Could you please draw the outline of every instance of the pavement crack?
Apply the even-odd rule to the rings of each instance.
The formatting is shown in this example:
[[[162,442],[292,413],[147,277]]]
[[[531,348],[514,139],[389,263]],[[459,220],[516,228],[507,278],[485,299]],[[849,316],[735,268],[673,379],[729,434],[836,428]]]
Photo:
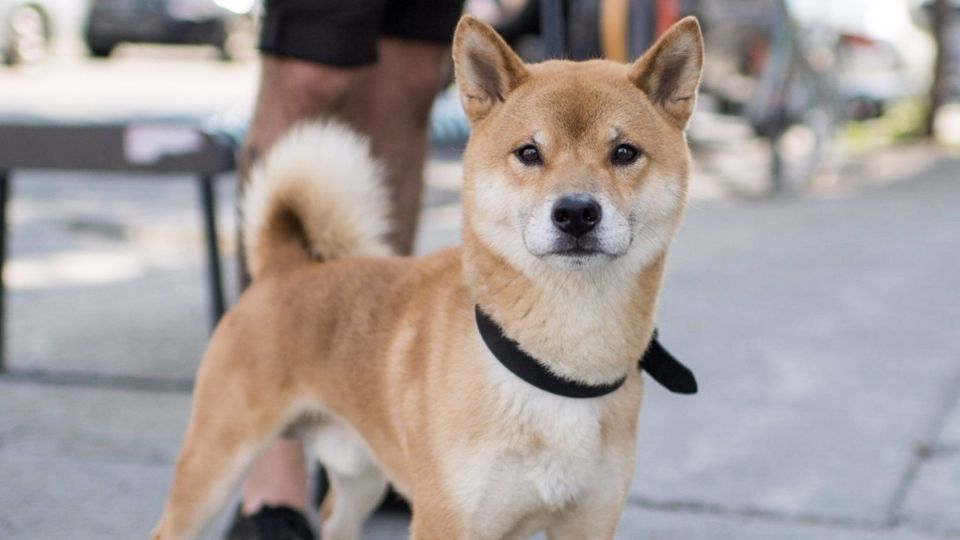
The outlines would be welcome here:
[[[957,369],[943,393],[942,405],[935,413],[927,429],[924,439],[915,445],[913,455],[896,488],[889,504],[887,514],[887,524],[892,527],[900,525],[905,521],[904,509],[910,490],[915,482],[921,468],[924,463],[939,456],[945,451],[949,454],[953,449],[947,446],[938,444],[950,415],[960,404],[960,369]]]
[[[861,520],[850,518],[809,514],[793,514],[755,507],[745,507],[739,508],[729,507],[719,504],[694,501],[672,501],[656,500],[640,496],[630,496],[628,500],[628,505],[644,509],[667,512],[711,515],[725,517],[733,517],[755,519],[776,522],[817,526],[827,526],[844,529],[864,531],[885,531],[890,529],[890,525],[882,522]]]
[[[29,384],[53,386],[79,387],[83,388],[143,392],[186,394],[192,393],[193,379],[124,375],[114,375],[62,370],[44,370],[10,369],[0,373],[0,382],[19,384]]]

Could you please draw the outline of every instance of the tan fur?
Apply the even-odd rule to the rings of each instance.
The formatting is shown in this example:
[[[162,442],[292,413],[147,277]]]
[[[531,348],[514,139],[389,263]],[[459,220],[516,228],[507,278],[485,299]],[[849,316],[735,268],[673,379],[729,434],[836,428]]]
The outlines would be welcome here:
[[[200,369],[192,415],[168,502],[154,539],[194,538],[225,501],[258,450],[293,425],[312,442],[319,458],[333,473],[336,495],[325,510],[324,539],[355,538],[361,521],[382,491],[383,474],[413,503],[412,539],[521,538],[545,529],[550,539],[613,538],[633,473],[637,422],[644,384],[636,363],[649,341],[667,250],[682,217],[689,164],[684,132],[702,61],[699,28],[691,18],[680,22],[645,56],[630,66],[601,61],[523,64],[485,24],[465,16],[453,42],[457,73],[473,130],[464,158],[464,246],[413,259],[361,256],[381,249],[374,235],[357,235],[353,219],[328,220],[365,207],[359,191],[339,189],[343,181],[326,176],[332,162],[302,163],[284,168],[295,178],[310,178],[312,198],[294,196],[269,157],[258,196],[269,203],[248,204],[248,234],[254,236],[255,281],[218,327]],[[626,385],[608,396],[580,400],[551,395],[516,378],[494,359],[478,336],[472,311],[477,303],[524,349],[558,374],[588,383],[606,383],[627,375]],[[604,203],[604,254],[581,260],[537,251],[551,231],[542,218],[545,205],[568,193],[588,193]],[[628,167],[610,163],[611,150],[623,140],[642,148],[642,156]],[[545,156],[541,167],[525,167],[512,152],[532,140]],[[344,175],[363,183],[375,177],[365,162],[357,170],[369,176]],[[302,138],[287,154],[297,156],[310,153]]]

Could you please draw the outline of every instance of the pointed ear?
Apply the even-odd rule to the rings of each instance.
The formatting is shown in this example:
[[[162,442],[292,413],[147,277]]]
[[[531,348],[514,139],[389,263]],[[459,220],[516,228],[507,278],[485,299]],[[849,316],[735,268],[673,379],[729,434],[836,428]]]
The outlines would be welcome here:
[[[471,16],[463,16],[458,24],[453,42],[453,56],[462,105],[472,124],[479,121],[499,102],[503,102],[508,93],[518,86],[528,75],[522,61],[490,26]]]
[[[695,17],[686,17],[669,28],[648,51],[630,67],[629,76],[630,80],[648,95],[652,102],[660,108],[671,121],[681,128],[685,128],[688,120],[694,110],[703,64],[703,41],[699,24]]]

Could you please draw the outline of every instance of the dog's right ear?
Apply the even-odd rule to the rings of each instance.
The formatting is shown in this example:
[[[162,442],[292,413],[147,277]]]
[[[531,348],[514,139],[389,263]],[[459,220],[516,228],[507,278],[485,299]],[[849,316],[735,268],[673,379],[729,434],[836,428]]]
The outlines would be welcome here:
[[[462,17],[457,27],[453,42],[453,56],[462,105],[471,123],[475,123],[485,117],[496,104],[504,101],[508,93],[515,88],[527,77],[528,73],[522,61],[502,38],[488,24],[468,15]]]
[[[648,51],[630,67],[629,78],[648,95],[652,102],[660,108],[674,124],[684,130],[694,109],[704,61],[703,40],[699,23],[695,17],[688,16],[676,23],[664,33]]]

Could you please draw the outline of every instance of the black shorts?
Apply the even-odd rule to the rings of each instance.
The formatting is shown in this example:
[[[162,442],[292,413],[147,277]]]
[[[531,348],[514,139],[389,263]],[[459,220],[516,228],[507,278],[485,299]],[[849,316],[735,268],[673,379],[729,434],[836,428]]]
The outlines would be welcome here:
[[[386,36],[449,44],[462,10],[463,0],[266,0],[259,49],[265,53],[343,67],[353,67],[374,63],[377,59],[377,41],[380,36]]]

